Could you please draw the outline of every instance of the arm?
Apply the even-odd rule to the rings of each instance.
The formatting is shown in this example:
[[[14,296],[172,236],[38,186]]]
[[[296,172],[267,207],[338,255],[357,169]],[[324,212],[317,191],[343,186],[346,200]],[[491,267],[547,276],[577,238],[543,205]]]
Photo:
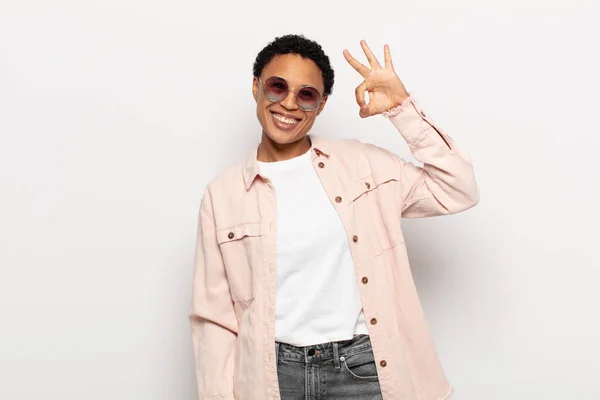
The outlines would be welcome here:
[[[477,204],[479,195],[471,163],[467,155],[456,146],[450,137],[434,126],[409,95],[404,85],[394,70],[389,45],[384,46],[385,67],[382,67],[364,40],[361,45],[371,68],[364,65],[351,56],[348,50],[343,51],[346,61],[365,79],[355,90],[357,102],[360,108],[359,114],[363,119],[380,113],[391,119],[408,144],[414,157],[425,165],[421,168],[409,163],[390,153],[400,172],[399,179],[401,183],[402,192],[399,196],[401,200],[401,215],[406,218],[424,217],[459,212]],[[369,104],[365,98],[365,92],[369,92]]]
[[[424,167],[418,167],[397,157],[395,161],[399,164],[401,187],[401,214],[403,218],[413,218],[433,216],[456,213],[467,209],[477,204],[479,199],[479,191],[475,180],[473,168],[468,155],[455,145],[454,141],[446,134],[432,123],[417,103],[411,97],[407,97],[402,104],[382,114],[390,119],[406,141],[415,159],[423,163]]]
[[[192,331],[199,399],[204,400],[234,400],[233,389],[234,354],[237,337],[237,323],[223,261],[217,241],[214,219],[210,211],[213,208],[208,206],[204,197],[199,211],[198,232],[195,257],[193,288],[193,302],[190,320]]]

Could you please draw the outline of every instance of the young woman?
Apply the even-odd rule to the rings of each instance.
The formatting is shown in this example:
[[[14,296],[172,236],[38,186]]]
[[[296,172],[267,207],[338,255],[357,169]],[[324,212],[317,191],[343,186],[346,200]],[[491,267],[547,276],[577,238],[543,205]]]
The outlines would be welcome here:
[[[478,191],[469,157],[435,124],[407,92],[393,68],[389,47],[384,46],[385,62],[382,67],[365,42],[360,42],[371,68],[355,60],[346,49],[345,59],[365,80],[355,89],[360,118],[381,114],[393,123],[423,167],[418,167],[381,148],[354,140],[332,140],[308,134],[315,120],[323,110],[332,91],[334,73],[320,45],[301,36],[289,35],[277,38],[259,53],[254,64],[253,94],[262,131],[262,142],[240,163],[222,172],[208,184],[201,202],[195,265],[192,324],[199,396],[203,400],[327,399],[444,400],[453,392],[439,362],[413,282],[401,228],[401,219],[457,213],[478,203]]]

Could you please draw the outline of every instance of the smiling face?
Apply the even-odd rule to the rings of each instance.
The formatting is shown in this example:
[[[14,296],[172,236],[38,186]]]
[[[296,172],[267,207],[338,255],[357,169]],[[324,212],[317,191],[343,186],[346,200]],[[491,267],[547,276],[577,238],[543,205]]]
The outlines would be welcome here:
[[[263,142],[268,141],[275,148],[299,142],[306,137],[316,118],[324,108],[327,98],[325,97],[317,109],[310,111],[305,111],[299,108],[295,100],[295,92],[290,90],[286,98],[277,103],[270,100],[264,95],[263,84],[259,82],[258,78],[254,77],[253,88],[253,94],[257,104],[257,115],[263,131]],[[324,93],[324,85],[321,71],[313,61],[296,54],[285,54],[276,56],[265,66],[261,74],[261,81],[266,82],[271,76],[277,76],[285,79],[292,90],[298,90],[301,86],[308,85],[317,89],[320,93]]]

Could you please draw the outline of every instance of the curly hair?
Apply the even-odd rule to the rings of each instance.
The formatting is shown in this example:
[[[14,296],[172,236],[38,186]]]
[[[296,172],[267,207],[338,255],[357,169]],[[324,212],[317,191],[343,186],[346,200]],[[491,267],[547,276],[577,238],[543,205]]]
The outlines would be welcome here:
[[[259,52],[254,63],[253,72],[255,77],[259,77],[265,67],[275,56],[285,54],[297,54],[304,58],[310,59],[318,66],[321,71],[324,84],[324,95],[328,96],[331,94],[334,82],[334,72],[331,66],[329,58],[318,43],[301,35],[288,34],[280,37],[277,37]]]

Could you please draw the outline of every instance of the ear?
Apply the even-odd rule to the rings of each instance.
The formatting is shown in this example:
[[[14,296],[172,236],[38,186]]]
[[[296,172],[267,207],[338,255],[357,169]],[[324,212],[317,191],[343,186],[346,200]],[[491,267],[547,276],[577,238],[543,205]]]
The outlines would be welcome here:
[[[253,79],[252,90],[253,96],[256,102],[258,102],[258,98],[259,82],[257,77],[254,77]]]
[[[326,103],[328,99],[328,96],[324,96],[323,100],[320,105],[317,111],[317,116],[319,115],[324,108]]]

